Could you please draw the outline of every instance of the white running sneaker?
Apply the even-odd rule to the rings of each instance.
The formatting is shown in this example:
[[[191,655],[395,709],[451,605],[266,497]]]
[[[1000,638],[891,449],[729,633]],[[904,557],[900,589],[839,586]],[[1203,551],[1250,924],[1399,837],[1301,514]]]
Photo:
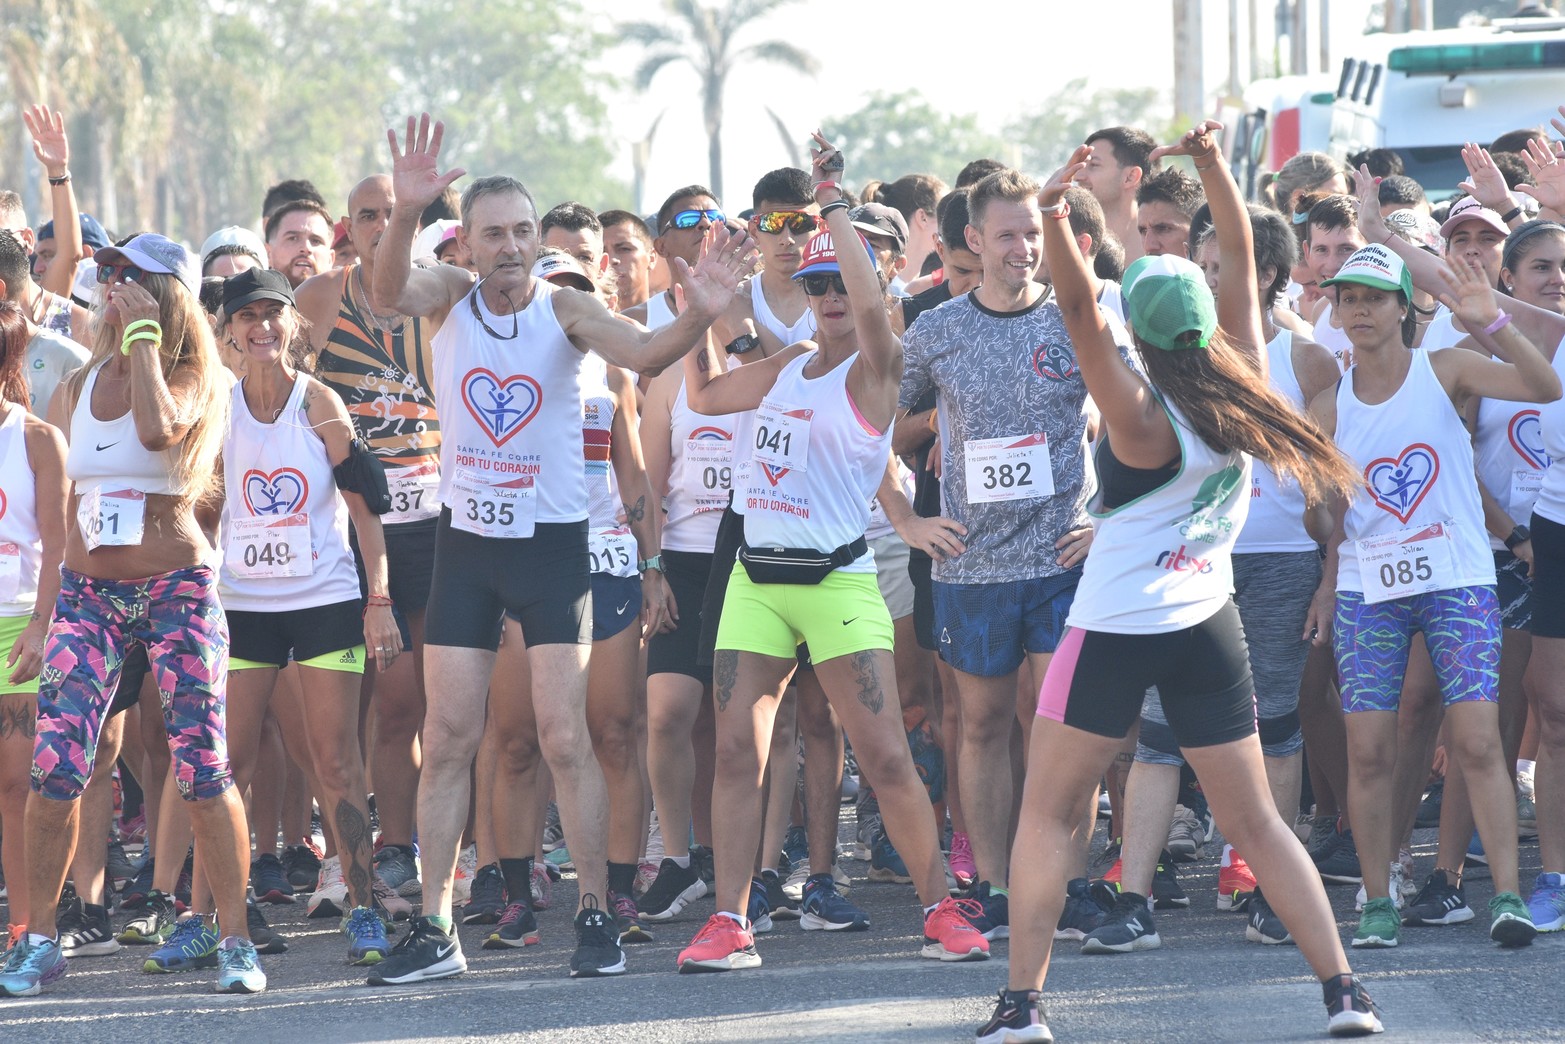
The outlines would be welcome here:
[[[470,897],[473,878],[477,875],[477,868],[476,844],[464,848],[459,855],[455,870],[453,882],[453,904],[465,904]]]
[[[340,917],[348,913],[347,889],[340,863],[340,857],[334,854],[323,861],[317,890],[311,895],[308,906],[308,917],[313,918]]]
[[[1404,895],[1406,882],[1405,869],[1400,862],[1389,863],[1388,894],[1397,910],[1401,910],[1405,901]],[[1361,913],[1367,900],[1367,891],[1361,883],[1355,898],[1355,911]]]

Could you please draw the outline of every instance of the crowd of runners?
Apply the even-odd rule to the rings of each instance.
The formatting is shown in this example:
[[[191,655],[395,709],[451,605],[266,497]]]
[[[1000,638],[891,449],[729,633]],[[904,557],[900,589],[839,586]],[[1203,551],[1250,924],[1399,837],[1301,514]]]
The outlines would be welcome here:
[[[982,1044],[1052,1040],[1040,1000],[1054,944],[1117,955],[1159,947],[1156,911],[1188,905],[1175,865],[1218,859],[1218,904],[1249,944],[1295,944],[1322,986],[1331,1034],[1378,1033],[1380,1015],[1350,965],[1324,886],[1359,886],[1353,949],[1417,942],[1404,928],[1487,919],[1494,944],[1518,948],[1565,923],[1565,476],[1549,464],[1565,454],[1565,148],[1541,127],[1463,150],[1469,176],[1452,199],[1432,202],[1393,152],[1295,156],[1248,202],[1229,173],[1215,122],[1165,144],[1123,125],[1097,130],[1045,181],[978,158],[949,187],[928,173],[877,182],[819,133],[809,168],[767,171],[739,207],[697,184],[672,190],[653,216],[534,198],[522,180],[443,167],[441,124],[425,114],[388,133],[389,165],[330,202],[301,180],[268,191],[259,228],[223,227],[194,250],[151,229],[112,235],[77,206],[62,115],[35,105],[24,118],[49,186],[49,222],[0,195],[0,848],[9,924],[0,995],[37,995],[76,960],[145,946],[147,973],[216,968],[220,991],[264,991],[261,957],[287,950],[262,907],[295,902],[340,925],[347,959],[385,987],[465,972],[459,925],[481,925],[485,949],[535,945],[561,868],[577,877],[571,977],[616,976],[653,932],[691,933],[678,972],[759,968],[767,931],[873,931],[839,859],[839,816],[849,793],[870,881],[911,884],[931,960],[984,961],[1004,938],[1009,969]],[[1518,837],[1537,834],[1543,874],[1518,881]],[[1462,874],[1486,864],[1495,895],[1474,911]],[[1434,863],[1414,866],[1411,831],[1439,823]],[[1088,850],[1098,817],[1109,819],[1107,852]]]

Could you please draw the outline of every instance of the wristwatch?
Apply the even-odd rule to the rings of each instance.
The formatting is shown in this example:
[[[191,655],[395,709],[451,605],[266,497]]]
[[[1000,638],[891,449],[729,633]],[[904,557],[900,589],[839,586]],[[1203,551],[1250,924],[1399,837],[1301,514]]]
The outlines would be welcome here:
[[[747,333],[739,336],[725,345],[725,350],[728,354],[739,355],[748,353],[760,345],[758,335]]]
[[[642,559],[638,561],[638,571],[643,572],[650,570],[655,570],[659,572],[663,572],[663,565],[661,553],[646,559]]]
[[[1527,526],[1518,524],[1513,529],[1510,535],[1503,540],[1505,547],[1509,550],[1513,550],[1522,543],[1530,541],[1530,531]]]

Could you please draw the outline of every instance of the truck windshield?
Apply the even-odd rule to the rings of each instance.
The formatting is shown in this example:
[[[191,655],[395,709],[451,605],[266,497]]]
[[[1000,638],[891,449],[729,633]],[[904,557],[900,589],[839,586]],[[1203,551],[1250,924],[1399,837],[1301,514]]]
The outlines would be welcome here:
[[[1405,174],[1421,184],[1431,202],[1437,202],[1457,193],[1459,183],[1467,178],[1468,173],[1461,157],[1461,145],[1449,145],[1396,148],[1405,165]]]

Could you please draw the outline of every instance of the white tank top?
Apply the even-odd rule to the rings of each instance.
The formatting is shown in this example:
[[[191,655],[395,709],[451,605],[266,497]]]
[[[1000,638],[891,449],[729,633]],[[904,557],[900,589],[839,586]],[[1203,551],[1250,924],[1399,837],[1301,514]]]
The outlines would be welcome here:
[[[1336,358],[1340,369],[1347,369],[1347,360],[1352,349],[1351,343],[1345,331],[1330,322],[1335,311],[1332,302],[1328,299],[1312,330],[1311,339],[1329,349]]]
[[[521,480],[533,501],[531,518],[544,523],[582,522],[587,516],[587,495],[580,440],[583,409],[579,376],[585,355],[568,340],[553,312],[554,285],[534,279],[532,303],[514,315],[497,316],[487,308],[476,288],[456,304],[432,341],[436,364],[436,409],[442,420],[440,500],[455,513],[460,506],[451,488],[456,480],[494,486]],[[473,313],[475,300],[485,323],[503,337],[491,336]],[[519,332],[515,338],[507,337],[514,319]]]
[[[112,490],[131,489],[150,494],[180,495],[184,486],[176,480],[179,457],[178,446],[159,451],[146,450],[137,434],[131,409],[114,420],[102,421],[92,415],[91,402],[97,378],[104,363],[88,371],[72,415],[66,471],[78,494],[85,494],[95,489]]]
[[[884,472],[892,431],[877,433],[865,422],[850,397],[845,383],[856,353],[819,378],[806,378],[802,372],[815,355],[807,352],[784,367],[753,417],[754,434],[749,451],[751,462],[744,496],[745,539],[752,546],[807,548],[829,551],[864,536],[869,522],[869,504]],[[875,572],[872,550],[842,570],[849,572]]]
[[[1193,626],[1211,617],[1225,605],[1233,592],[1232,549],[1250,508],[1250,458],[1241,452],[1220,453],[1203,443],[1172,403],[1162,402],[1181,445],[1180,471],[1162,487],[1111,510],[1103,510],[1101,488],[1089,506],[1097,531],[1068,618],[1069,625],[1108,633],[1157,634]]]
[[[871,540],[895,534],[895,528],[890,521],[877,496],[871,498],[870,511],[870,521],[866,531],[866,537]],[[899,456],[893,459],[898,483],[907,499],[911,502],[915,495],[914,477],[912,471],[906,467]]]
[[[337,488],[324,443],[311,427],[304,405],[305,378],[298,376],[277,420],[268,424],[255,419],[244,398],[242,381],[232,386],[230,431],[223,448],[225,508],[222,530],[225,552],[219,575],[219,594],[226,608],[245,611],[278,612],[359,600],[360,590],[349,542],[350,519],[347,504]],[[307,525],[280,525],[276,531],[290,550],[280,555],[274,542],[247,536],[246,521],[268,516],[279,521],[302,512],[308,516]],[[302,552],[306,543],[310,551],[309,573],[282,575],[299,569],[279,567],[276,560]],[[279,575],[254,575],[255,570]]]
[[[1249,514],[1234,548],[1234,554],[1315,551],[1317,546],[1307,533],[1302,522],[1307,500],[1297,482],[1290,478],[1280,478],[1269,465],[1257,460],[1252,467]],[[1279,327],[1276,336],[1267,344],[1269,384],[1303,414],[1307,405],[1292,363],[1292,331]]]
[[[1341,548],[1337,591],[1365,592],[1358,541],[1404,534],[1410,537],[1440,522],[1448,535],[1440,546],[1450,548],[1449,567],[1435,560],[1432,574],[1426,579],[1444,589],[1495,584],[1495,569],[1487,543],[1470,436],[1431,366],[1429,350],[1412,349],[1409,371],[1400,388],[1382,404],[1366,405],[1353,392],[1354,373],[1351,369],[1337,387],[1336,441],[1340,449],[1363,474],[1367,489],[1349,503],[1345,520],[1346,538]]]
[[[36,604],[41,564],[41,542],[36,511],[36,480],[25,446],[25,408],[9,403],[0,424],[0,616],[11,617],[30,613]]]
[[[673,323],[677,317],[668,302],[667,293],[660,292],[649,299],[647,303],[647,312],[645,324],[649,330],[656,330],[669,325]]]
[[[1456,329],[1453,314],[1443,305],[1438,305],[1425,331],[1419,347],[1429,350],[1436,350],[1456,345],[1468,335]]]
[[[1541,429],[1542,448],[1549,461],[1534,507],[1536,513],[1554,522],[1565,524],[1565,469],[1553,467],[1553,461],[1565,460],[1565,399],[1538,406]],[[1565,339],[1554,353],[1552,365],[1556,373],[1565,376]],[[1517,518],[1517,522],[1526,522],[1521,518]]]
[[[811,338],[816,330],[813,314],[807,305],[799,318],[789,326],[775,315],[765,297],[760,276],[755,276],[750,282],[753,314],[757,323],[767,328],[786,346]]]
[[[1549,469],[1550,457],[1545,445],[1539,404],[1485,398],[1480,401],[1474,441],[1474,450],[1478,476],[1481,483],[1517,524],[1526,525],[1538,500],[1545,473]],[[1490,545],[1493,550],[1505,549],[1503,541],[1490,534]]]
[[[714,549],[719,522],[733,484],[734,445],[738,414],[710,417],[693,412],[688,405],[685,384],[681,381],[670,411],[670,464],[661,542],[662,549],[710,554]]]
[[[620,506],[617,487],[611,462],[612,430],[617,404],[607,384],[607,364],[599,357],[589,353],[584,359],[580,375],[583,408],[582,421],[583,448],[588,499],[589,527],[595,530],[616,527]]]

